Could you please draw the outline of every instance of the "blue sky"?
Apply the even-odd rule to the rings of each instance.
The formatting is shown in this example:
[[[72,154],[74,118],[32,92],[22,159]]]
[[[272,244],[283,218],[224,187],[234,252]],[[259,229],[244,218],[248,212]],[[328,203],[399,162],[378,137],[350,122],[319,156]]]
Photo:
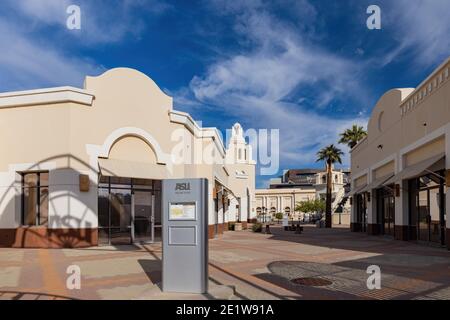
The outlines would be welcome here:
[[[387,1],[343,0],[226,1],[98,0],[2,0],[0,4],[0,40],[3,45],[0,57],[0,91],[7,91],[66,85],[82,86],[84,75],[97,75],[110,68],[122,66],[136,68],[150,76],[161,88],[174,97],[176,109],[188,112],[205,126],[215,126],[223,131],[239,120],[245,128],[280,129],[280,174],[283,169],[323,166],[315,162],[315,154],[322,146],[336,142],[339,132],[354,123],[365,125],[372,109],[379,97],[387,90],[398,87],[415,87],[436,67],[450,55],[450,0],[395,0]],[[66,28],[66,8],[71,4],[80,5],[82,12],[82,29],[74,32]],[[382,30],[368,30],[366,26],[366,8],[373,3],[379,5],[382,11]],[[258,177],[258,187],[264,186],[270,176]],[[344,164],[350,163],[346,154]]]

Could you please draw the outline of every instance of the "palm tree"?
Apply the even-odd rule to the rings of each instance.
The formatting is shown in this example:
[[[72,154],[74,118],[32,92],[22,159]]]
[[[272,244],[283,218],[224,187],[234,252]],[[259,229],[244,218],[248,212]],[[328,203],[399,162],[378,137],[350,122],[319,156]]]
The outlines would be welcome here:
[[[344,154],[340,149],[336,147],[332,144],[332,145],[322,148],[317,154],[317,162],[323,161],[326,163],[327,177],[326,202],[325,216],[326,228],[332,228],[332,172],[333,164],[338,163],[342,164],[342,160],[341,158]]]
[[[356,125],[352,125],[354,126],[350,129],[345,130],[342,134],[340,134],[341,138],[339,141],[340,144],[347,144],[352,150],[357,144],[357,143],[367,136],[367,132],[365,131],[363,127]]]

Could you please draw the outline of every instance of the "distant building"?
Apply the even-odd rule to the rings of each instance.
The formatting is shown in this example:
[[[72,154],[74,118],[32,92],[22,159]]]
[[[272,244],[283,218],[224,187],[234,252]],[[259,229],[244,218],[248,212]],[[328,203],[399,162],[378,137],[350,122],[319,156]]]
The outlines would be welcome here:
[[[283,213],[295,220],[302,220],[306,217],[308,213],[300,212],[294,212],[297,204],[304,201],[326,198],[327,174],[325,170],[315,169],[293,169],[285,171],[279,178],[271,179],[269,189],[257,189],[255,194],[256,202],[256,210],[257,216],[270,215],[278,213]],[[350,204],[345,195],[349,190],[350,186],[350,170],[333,170],[332,193],[333,224],[350,224]]]

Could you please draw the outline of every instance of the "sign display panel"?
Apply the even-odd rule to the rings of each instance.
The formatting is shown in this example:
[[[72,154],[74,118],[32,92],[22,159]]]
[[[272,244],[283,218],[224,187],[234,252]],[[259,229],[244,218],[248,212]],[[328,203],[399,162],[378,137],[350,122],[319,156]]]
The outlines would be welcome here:
[[[194,203],[171,203],[170,205],[169,220],[196,220],[196,204]]]

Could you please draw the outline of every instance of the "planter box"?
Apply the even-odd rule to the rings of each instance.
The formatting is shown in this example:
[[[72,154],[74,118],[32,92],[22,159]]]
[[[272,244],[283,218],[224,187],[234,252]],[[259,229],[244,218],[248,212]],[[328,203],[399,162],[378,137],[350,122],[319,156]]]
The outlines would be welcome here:
[[[234,226],[234,231],[242,231],[243,229],[242,223],[235,223]]]

